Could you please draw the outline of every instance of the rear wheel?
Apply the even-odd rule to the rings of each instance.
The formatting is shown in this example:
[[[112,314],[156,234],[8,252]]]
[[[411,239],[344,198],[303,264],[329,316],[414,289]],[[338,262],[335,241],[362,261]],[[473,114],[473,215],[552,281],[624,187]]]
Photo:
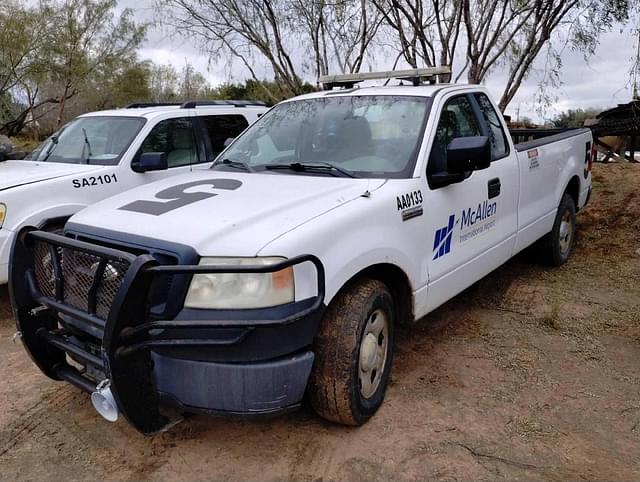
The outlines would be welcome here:
[[[340,293],[327,310],[316,340],[314,365],[309,386],[310,401],[315,411],[325,419],[348,425],[361,425],[374,415],[383,402],[392,364],[395,314],[393,300],[387,286],[378,280],[364,279],[355,283]]]
[[[543,256],[546,263],[555,266],[559,266],[565,263],[568,259],[572,251],[576,228],[576,208],[572,197],[565,193],[560,202],[552,230],[542,240],[542,244]]]

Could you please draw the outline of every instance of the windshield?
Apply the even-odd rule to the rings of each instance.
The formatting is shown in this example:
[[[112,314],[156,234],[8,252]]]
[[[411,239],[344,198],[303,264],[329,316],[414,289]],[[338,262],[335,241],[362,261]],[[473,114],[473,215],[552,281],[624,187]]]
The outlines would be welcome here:
[[[27,159],[32,161],[80,164],[109,165],[117,165],[122,155],[145,123],[145,118],[103,116],[76,118],[41,144]]]
[[[278,105],[261,118],[230,146],[217,160],[212,167],[216,169],[228,169],[244,166],[245,170],[257,171],[293,165],[299,169],[281,170],[270,172],[328,174],[328,169],[316,169],[309,171],[299,166],[329,167],[361,177],[411,177],[422,137],[431,99],[427,97],[358,95],[354,96],[332,96],[287,102]]]

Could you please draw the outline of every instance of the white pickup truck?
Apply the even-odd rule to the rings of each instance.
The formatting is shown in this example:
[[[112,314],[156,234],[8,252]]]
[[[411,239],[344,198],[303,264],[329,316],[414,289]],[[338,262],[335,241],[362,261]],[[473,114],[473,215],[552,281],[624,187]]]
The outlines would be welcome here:
[[[169,410],[233,414],[268,414],[297,408],[306,392],[315,411],[329,420],[352,425],[363,424],[382,404],[391,368],[395,325],[420,319],[539,239],[550,264],[562,265],[571,253],[577,211],[586,205],[591,191],[592,138],[589,130],[576,130],[514,146],[503,119],[483,87],[436,84],[332,89],[301,96],[278,104],[240,136],[216,159],[211,168],[146,185],[93,205],[72,217],[65,227],[65,236],[22,230],[13,251],[10,286],[19,332],[33,359],[47,376],[67,381],[91,393],[96,409],[110,421],[122,413],[139,431],[149,434],[170,426]]]
[[[35,150],[28,160],[0,162],[0,285],[7,282],[9,255],[15,233],[27,226],[55,232],[61,231],[65,221],[73,214],[90,204],[140,185],[191,171],[196,166],[210,163],[224,148],[224,141],[236,136],[268,109],[263,104],[246,101],[210,101],[179,104],[132,104],[129,108],[89,113],[76,118]]]

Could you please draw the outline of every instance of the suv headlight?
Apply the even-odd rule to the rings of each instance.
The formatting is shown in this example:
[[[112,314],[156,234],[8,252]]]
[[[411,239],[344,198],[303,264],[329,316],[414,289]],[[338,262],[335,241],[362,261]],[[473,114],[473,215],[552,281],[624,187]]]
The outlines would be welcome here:
[[[6,205],[1,203],[0,204],[0,228],[2,228],[6,213]]]
[[[273,273],[228,273],[194,274],[184,304],[185,308],[216,309],[251,309],[271,307],[289,303],[294,301],[294,281],[293,268],[289,267]],[[200,260],[200,265],[227,265],[231,266],[254,265],[268,265],[282,262],[284,258],[274,257],[252,258],[217,258],[205,257]]]

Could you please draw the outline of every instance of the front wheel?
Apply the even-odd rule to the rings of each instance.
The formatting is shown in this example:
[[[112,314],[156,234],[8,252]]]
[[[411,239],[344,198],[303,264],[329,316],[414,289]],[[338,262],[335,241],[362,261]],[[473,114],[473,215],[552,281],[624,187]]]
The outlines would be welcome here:
[[[322,322],[315,344],[315,360],[309,386],[310,401],[315,411],[325,419],[348,425],[361,425],[374,415],[383,402],[392,364],[395,313],[393,299],[385,284],[377,280],[361,279],[345,289],[329,306]]]
[[[562,198],[557,212],[552,231],[545,236],[542,241],[543,256],[546,263],[555,266],[560,266],[567,261],[571,253],[575,236],[576,228],[576,208],[572,197],[566,194]]]

